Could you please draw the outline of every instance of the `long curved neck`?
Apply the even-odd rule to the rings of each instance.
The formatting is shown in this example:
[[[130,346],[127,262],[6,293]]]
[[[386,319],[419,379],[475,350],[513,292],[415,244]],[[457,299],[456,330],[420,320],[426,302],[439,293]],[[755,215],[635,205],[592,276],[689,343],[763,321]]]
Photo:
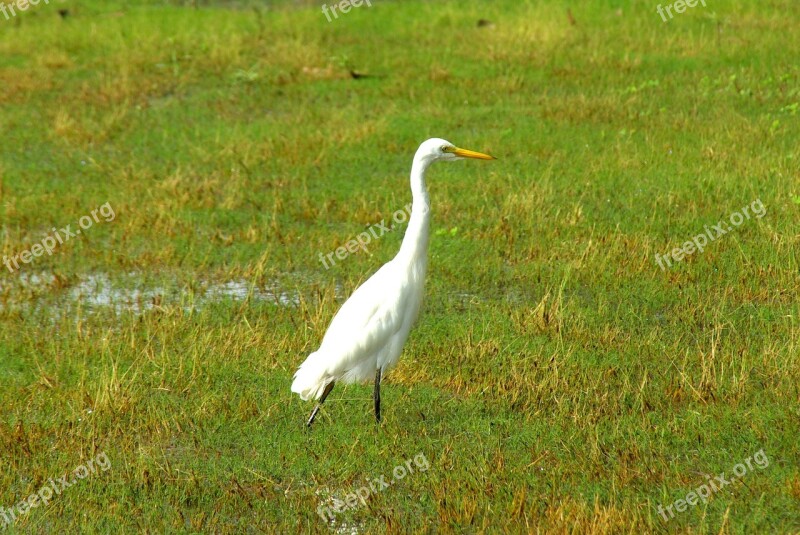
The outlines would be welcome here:
[[[412,196],[412,210],[407,229],[397,258],[412,263],[420,259],[426,259],[430,221],[430,202],[425,183],[425,172],[431,162],[415,156],[411,170],[410,181]]]

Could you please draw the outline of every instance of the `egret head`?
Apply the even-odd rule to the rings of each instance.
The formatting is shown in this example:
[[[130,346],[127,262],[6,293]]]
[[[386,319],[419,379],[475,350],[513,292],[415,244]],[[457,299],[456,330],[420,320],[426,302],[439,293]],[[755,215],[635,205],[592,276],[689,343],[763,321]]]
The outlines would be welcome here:
[[[431,138],[421,144],[416,154],[416,159],[421,159],[427,163],[432,163],[436,161],[453,161],[468,158],[488,160],[496,159],[489,155],[457,147],[448,141],[438,138]]]

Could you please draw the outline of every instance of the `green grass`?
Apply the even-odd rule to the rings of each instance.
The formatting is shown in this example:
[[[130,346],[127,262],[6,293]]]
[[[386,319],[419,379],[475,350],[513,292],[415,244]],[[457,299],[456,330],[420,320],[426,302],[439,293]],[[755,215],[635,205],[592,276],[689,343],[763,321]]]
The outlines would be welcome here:
[[[103,2],[87,0],[36,5],[8,22],[0,15],[0,247],[12,257],[108,201],[116,218],[100,222],[13,273],[0,265],[0,507],[10,508],[55,479],[105,452],[111,464],[16,520],[9,532],[288,533],[360,532],[800,533],[800,371],[797,323],[800,101],[800,6],[794,1],[709,0],[664,24],[650,0],[569,3],[515,0],[429,2],[376,0],[328,23],[317,2]],[[434,215],[425,307],[397,368],[384,380],[384,423],[374,425],[369,385],[335,389],[311,433],[302,428],[312,406],[289,393],[293,371],[318,345],[334,312],[357,285],[397,252],[403,227],[325,270],[318,259],[409,203],[409,162],[420,141],[434,136],[499,157],[497,161],[436,165],[428,175]],[[654,260],[758,199],[767,210],[664,271]],[[657,511],[762,450],[770,461],[667,522]],[[326,523],[316,510],[422,455],[430,463]],[[350,69],[372,76],[353,80]]]

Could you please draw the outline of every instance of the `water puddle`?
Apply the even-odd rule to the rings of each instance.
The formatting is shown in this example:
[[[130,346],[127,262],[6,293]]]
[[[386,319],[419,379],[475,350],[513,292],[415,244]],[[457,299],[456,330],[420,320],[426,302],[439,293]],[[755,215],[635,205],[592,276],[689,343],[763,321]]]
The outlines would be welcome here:
[[[202,279],[182,285],[176,282],[149,282],[141,273],[133,272],[117,276],[112,280],[107,273],[100,272],[82,275],[71,281],[51,273],[29,273],[22,273],[15,279],[0,279],[0,312],[25,311],[47,309],[50,316],[55,317],[63,313],[71,314],[80,311],[92,313],[103,310],[112,310],[117,316],[126,313],[141,314],[158,307],[169,306],[178,306],[186,311],[197,310],[210,303],[227,300],[242,301],[247,299],[287,307],[298,306],[302,298],[300,291],[287,289],[274,280],[260,286],[244,279],[221,281]]]
[[[263,287],[255,287],[249,282],[242,280],[234,280],[221,283],[214,283],[206,282],[205,297],[214,300],[220,300],[226,298],[230,298],[236,300],[245,300],[252,291],[252,298],[256,300],[270,302],[277,305],[290,306],[297,306],[300,302],[300,296],[298,291],[292,292],[281,290],[276,283]]]
[[[257,303],[266,303],[282,307],[298,307],[301,302],[314,303],[322,299],[320,292],[330,281],[315,282],[311,278],[300,275],[285,275],[281,280],[273,279],[259,283],[243,278],[220,280],[204,278],[183,281],[163,274],[151,274],[133,271],[128,273],[116,273],[112,276],[104,272],[95,272],[71,277],[67,277],[49,272],[23,273],[13,277],[0,276],[0,314],[42,312],[53,320],[62,317],[111,311],[118,316],[131,313],[137,315],[165,307],[178,308],[186,312],[199,311],[209,304],[228,300]],[[447,297],[465,307],[480,305],[485,299],[474,293],[454,292]],[[351,290],[346,291],[340,281],[333,284],[334,298],[341,304],[350,296]]]

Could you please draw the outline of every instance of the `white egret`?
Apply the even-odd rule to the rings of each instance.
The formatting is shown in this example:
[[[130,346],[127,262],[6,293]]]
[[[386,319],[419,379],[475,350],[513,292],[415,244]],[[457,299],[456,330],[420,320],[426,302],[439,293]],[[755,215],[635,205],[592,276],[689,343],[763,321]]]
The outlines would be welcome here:
[[[430,203],[425,181],[425,172],[432,163],[439,161],[453,161],[465,158],[492,160],[492,156],[456,147],[446,140],[435,138],[422,142],[414,157],[410,177],[413,204],[408,226],[399,253],[361,285],[342,306],[333,319],[318,350],[310,354],[295,373],[291,390],[305,400],[310,398],[319,400],[307,422],[307,426],[311,426],[322,405],[338,380],[344,383],[363,382],[374,378],[374,407],[376,420],[380,423],[380,382],[383,375],[396,364],[413,325],[419,314],[423,294],[426,269],[430,218]]]

